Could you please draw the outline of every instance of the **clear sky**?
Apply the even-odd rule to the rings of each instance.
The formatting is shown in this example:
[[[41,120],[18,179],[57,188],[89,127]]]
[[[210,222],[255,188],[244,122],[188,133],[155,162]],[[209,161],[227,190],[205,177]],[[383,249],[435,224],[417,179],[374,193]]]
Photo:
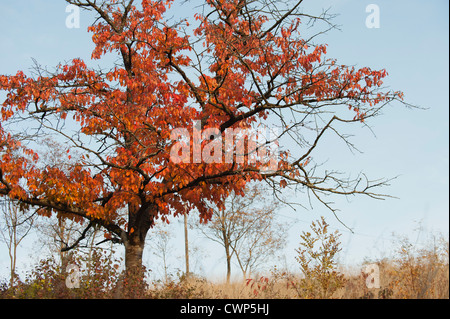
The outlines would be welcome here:
[[[330,214],[325,208],[317,204],[310,210],[299,210],[295,212],[287,208],[280,212],[287,221],[299,220],[291,229],[286,254],[289,262],[294,264],[293,255],[298,243],[300,232],[306,229],[310,221],[324,215],[332,226],[343,231],[343,260],[349,263],[361,261],[365,257],[379,257],[391,247],[391,233],[404,234],[416,239],[419,233],[415,231],[420,225],[423,230],[420,234],[419,243],[427,232],[438,231],[448,236],[449,220],[449,40],[449,3],[445,0],[417,1],[359,0],[304,0],[305,12],[316,12],[322,8],[330,8],[330,12],[340,14],[334,21],[342,27],[321,37],[319,41],[328,44],[328,57],[337,58],[339,63],[388,70],[389,76],[384,83],[393,89],[403,91],[407,102],[428,109],[424,110],[409,110],[395,104],[385,109],[384,114],[370,123],[373,131],[356,127],[353,141],[363,153],[351,154],[344,144],[329,139],[319,150],[318,154],[333,168],[353,174],[363,171],[373,178],[400,176],[383,191],[399,198],[379,201],[368,198],[334,199],[341,211],[339,215],[346,225],[354,229],[355,234],[348,233]],[[88,60],[93,47],[86,29],[93,21],[91,13],[81,12],[81,27],[77,29],[66,28],[66,3],[62,0],[17,0],[0,2],[0,74],[11,74],[19,70],[29,71],[34,57],[42,66],[54,67],[59,63],[78,57]],[[206,246],[206,251],[210,257],[205,259],[203,267],[207,273],[225,274],[225,264],[219,249]],[[370,4],[376,4],[380,10],[380,27],[368,29],[365,22],[368,15],[365,8]],[[6,248],[0,245],[0,276],[7,274],[8,260]],[[21,251],[24,261],[31,254],[30,245],[25,244]],[[174,10],[184,11],[179,5],[182,1],[175,0]],[[299,197],[298,201],[305,204],[308,199]],[[174,223],[177,232],[181,230],[178,223]],[[181,247],[175,254],[182,255]],[[173,246],[178,247],[176,239]]]

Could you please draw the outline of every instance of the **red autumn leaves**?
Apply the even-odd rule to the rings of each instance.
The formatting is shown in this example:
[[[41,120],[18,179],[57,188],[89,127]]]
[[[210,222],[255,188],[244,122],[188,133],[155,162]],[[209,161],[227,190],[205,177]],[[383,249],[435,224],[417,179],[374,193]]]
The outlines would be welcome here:
[[[170,1],[142,1],[141,9],[133,6],[120,9],[113,2],[101,8],[102,18],[89,28],[95,47],[92,53],[92,59],[102,59],[107,52],[118,55],[123,61],[107,70],[92,69],[82,59],[75,59],[65,65],[59,65],[54,73],[44,72],[38,77],[27,77],[22,71],[13,76],[0,75],[0,89],[8,93],[1,107],[0,138],[0,193],[30,205],[40,206],[42,215],[54,211],[75,218],[100,219],[106,226],[113,225],[126,228],[128,221],[124,209],[130,206],[143,208],[149,203],[157,206],[157,216],[184,211],[184,204],[197,209],[205,220],[211,215],[208,201],[220,206],[231,191],[241,193],[248,182],[261,180],[267,177],[259,172],[260,163],[173,163],[170,159],[171,129],[191,127],[193,120],[202,121],[203,128],[216,127],[223,132],[228,128],[248,129],[259,123],[263,123],[281,109],[290,109],[307,114],[329,106],[343,110],[349,108],[355,121],[365,121],[370,108],[403,96],[400,92],[381,92],[382,81],[387,75],[385,70],[358,69],[337,64],[335,60],[326,58],[326,45],[313,45],[302,38],[302,20],[295,18],[276,24],[262,10],[251,16],[242,14],[242,1],[235,0],[219,1],[207,0],[212,15],[195,14],[195,21],[183,21],[173,26],[167,22],[165,12],[170,5],[178,5]],[[72,164],[65,167],[48,166],[39,159],[39,139],[21,145],[22,136],[12,123],[26,124],[28,120],[43,132],[50,133],[80,154],[75,159],[70,152],[64,155]],[[312,160],[309,155],[299,162],[291,158],[289,151],[279,153],[279,170],[270,176],[281,178],[280,187],[304,177],[304,167]],[[116,231],[118,227],[109,227],[109,231]],[[303,185],[313,185],[305,180]]]

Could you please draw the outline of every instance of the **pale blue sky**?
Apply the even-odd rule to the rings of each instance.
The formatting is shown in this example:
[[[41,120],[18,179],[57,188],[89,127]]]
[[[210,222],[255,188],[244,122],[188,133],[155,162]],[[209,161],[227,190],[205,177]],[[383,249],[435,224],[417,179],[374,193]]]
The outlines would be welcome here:
[[[374,178],[399,176],[385,192],[400,198],[381,201],[364,198],[357,198],[350,200],[336,198],[336,206],[340,208],[340,218],[350,227],[354,228],[355,234],[343,233],[344,254],[343,259],[349,263],[361,261],[365,257],[378,257],[385,251],[389,250],[391,233],[406,234],[416,238],[414,231],[420,221],[425,231],[441,231],[448,237],[449,213],[449,93],[449,67],[448,0],[417,1],[395,0],[373,0],[369,1],[353,0],[332,1],[328,0],[304,0],[306,11],[331,7],[331,12],[341,14],[334,21],[341,26],[341,31],[334,30],[321,37],[319,41],[329,44],[327,56],[339,59],[339,63],[370,67],[374,69],[386,68],[390,75],[384,83],[395,90],[403,90],[407,102],[423,107],[429,110],[408,110],[398,105],[386,108],[384,115],[370,123],[376,137],[369,130],[356,127],[354,142],[364,154],[351,154],[344,145],[330,139],[318,151],[323,160],[328,159],[330,167],[354,174],[363,171]],[[89,59],[92,47],[86,28],[93,21],[90,14],[81,12],[81,29],[69,29],[65,27],[66,3],[61,0],[16,0],[0,2],[0,74],[10,74],[20,70],[28,71],[34,58],[42,65],[51,68],[62,62],[78,57]],[[286,254],[290,263],[294,264],[293,249],[297,247],[300,231],[305,230],[310,221],[324,214],[333,227],[345,230],[323,206],[315,205],[313,211],[283,209],[281,214],[289,220],[297,217],[300,221],[291,230]],[[379,29],[368,29],[365,25],[367,14],[364,8],[371,3],[379,5],[381,22]],[[225,274],[225,263],[221,260],[220,247],[218,253],[205,261],[204,268],[208,273]],[[0,278],[7,270],[8,261],[5,247],[0,245]],[[30,253],[29,246],[25,245],[21,254],[25,260]],[[301,203],[306,198],[298,198]],[[181,249],[176,254],[183,254]]]

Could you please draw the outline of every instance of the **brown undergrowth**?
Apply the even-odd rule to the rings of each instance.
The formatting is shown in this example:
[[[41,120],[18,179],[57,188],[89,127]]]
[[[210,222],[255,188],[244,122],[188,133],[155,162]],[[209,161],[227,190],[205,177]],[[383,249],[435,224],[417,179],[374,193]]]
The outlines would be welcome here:
[[[80,266],[79,284],[77,288],[68,289],[68,277],[67,268],[61,266],[52,258],[42,260],[22,279],[16,277],[12,286],[9,280],[0,281],[0,298],[28,299],[83,298],[105,298],[202,299],[351,299],[449,299],[449,243],[447,237],[432,235],[427,245],[416,245],[407,238],[396,236],[394,243],[395,250],[392,256],[376,260],[367,260],[360,265],[347,270],[335,260],[340,248],[339,233],[329,233],[327,225],[323,219],[315,222],[309,232],[303,232],[297,258],[298,272],[294,273],[273,267],[269,273],[262,275],[256,275],[239,282],[225,283],[212,282],[196,276],[180,276],[165,282],[148,280],[137,289],[125,279],[121,269],[122,260],[113,258],[112,254],[99,250],[90,254],[88,258],[82,255],[74,255],[70,261]],[[378,271],[374,273],[366,273],[367,266]]]

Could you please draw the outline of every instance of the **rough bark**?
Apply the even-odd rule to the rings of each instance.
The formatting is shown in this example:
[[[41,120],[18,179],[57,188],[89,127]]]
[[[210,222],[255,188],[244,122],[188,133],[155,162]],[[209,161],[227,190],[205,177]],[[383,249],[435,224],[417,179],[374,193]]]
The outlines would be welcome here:
[[[123,241],[125,249],[125,273],[123,279],[118,285],[115,297],[124,298],[134,298],[142,296],[145,292],[145,268],[143,265],[143,253],[145,245],[145,239],[149,229],[154,225],[155,207],[152,205],[144,205],[139,208],[129,204],[129,228],[128,233],[124,236]]]
[[[132,273],[139,272],[143,266],[142,261],[143,252],[144,248],[144,243],[139,242],[137,243],[129,243],[125,244],[125,265],[127,273]]]

